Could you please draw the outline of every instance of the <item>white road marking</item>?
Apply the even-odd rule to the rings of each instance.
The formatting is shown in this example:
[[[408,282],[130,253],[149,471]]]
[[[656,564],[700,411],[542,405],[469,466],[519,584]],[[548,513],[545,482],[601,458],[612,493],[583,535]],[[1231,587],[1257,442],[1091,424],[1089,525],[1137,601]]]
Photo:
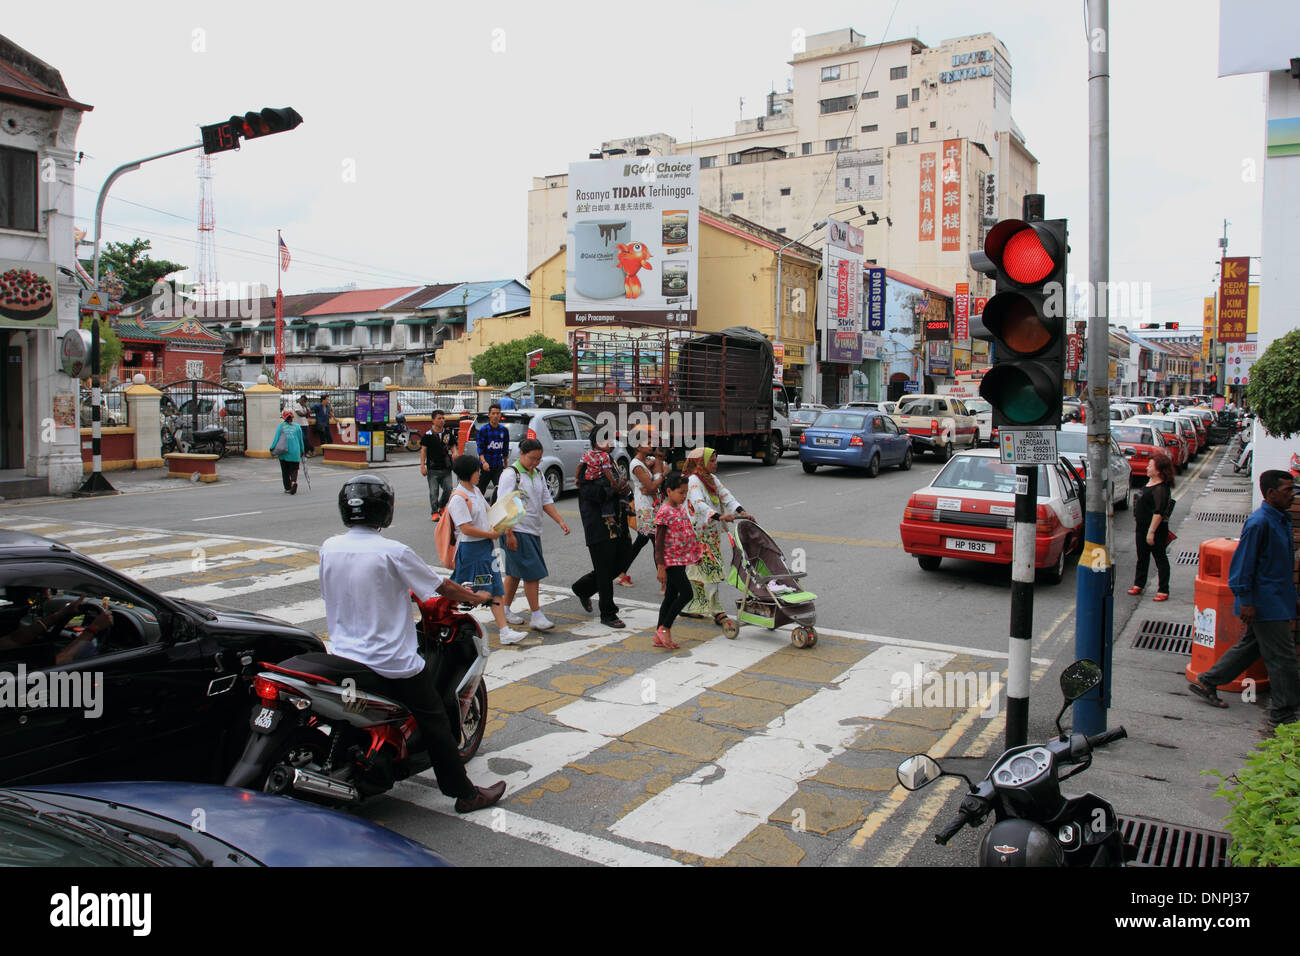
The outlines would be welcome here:
[[[531,818],[498,806],[466,815],[455,814],[453,801],[428,787],[408,781],[399,781],[388,795],[400,801],[541,846],[607,866],[645,866],[668,867],[682,866],[678,861],[619,844],[602,838]],[[420,776],[431,775],[430,770]]]
[[[212,537],[146,547],[96,553],[90,556],[102,563],[110,563],[116,561],[130,561],[149,556],[181,551],[191,551],[195,548],[208,548],[233,543],[232,539],[221,537]]]
[[[325,603],[323,598],[315,598],[280,607],[273,607],[259,612],[295,625],[302,624],[319,620],[323,621],[326,616]]]
[[[191,519],[194,522],[201,522],[213,520],[219,520],[225,518],[230,518],[242,516],[249,516],[262,514],[262,511],[255,511],[253,512],[239,513]]]
[[[200,559],[193,558],[118,569],[123,573],[139,581],[170,577],[190,573],[203,573],[240,564],[290,556],[304,553],[301,549],[277,546],[258,549],[252,549]],[[195,567],[200,561],[202,566]]]
[[[319,574],[319,566],[259,576],[247,584],[232,586],[224,586],[217,584],[199,585],[163,592],[166,597],[183,599],[201,602],[222,602],[228,599],[248,594],[317,581]],[[269,613],[269,608],[257,613]]]
[[[952,658],[949,654],[884,646],[852,666],[831,684],[774,719],[761,731],[733,746],[720,758],[651,798],[609,828],[612,833],[640,842],[658,844],[710,858],[721,858],[795,794],[801,781],[816,774],[865,728],[861,723],[845,723],[846,717],[881,719],[895,708],[893,674],[911,674],[916,664],[926,671],[938,670]]]

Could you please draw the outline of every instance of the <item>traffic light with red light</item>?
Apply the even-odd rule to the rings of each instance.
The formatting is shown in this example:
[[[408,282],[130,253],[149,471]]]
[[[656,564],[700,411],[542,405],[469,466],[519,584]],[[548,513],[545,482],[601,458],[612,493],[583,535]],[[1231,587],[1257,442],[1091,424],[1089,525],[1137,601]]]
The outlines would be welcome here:
[[[234,115],[226,122],[201,127],[204,153],[211,154],[239,148],[240,139],[256,138],[294,129],[302,123],[302,117],[292,108],[265,108],[258,112],[248,112],[242,116]]]
[[[1167,330],[1179,330],[1179,322],[1166,322],[1163,327]]]
[[[1001,221],[988,232],[982,255],[972,255],[972,266],[995,278],[995,293],[986,304],[981,324],[995,343],[993,364],[980,383],[980,396],[992,406],[992,425],[1002,428],[1058,427],[1061,419],[1067,338],[1065,296],[1068,244],[1066,219],[1028,222],[1016,219]]]

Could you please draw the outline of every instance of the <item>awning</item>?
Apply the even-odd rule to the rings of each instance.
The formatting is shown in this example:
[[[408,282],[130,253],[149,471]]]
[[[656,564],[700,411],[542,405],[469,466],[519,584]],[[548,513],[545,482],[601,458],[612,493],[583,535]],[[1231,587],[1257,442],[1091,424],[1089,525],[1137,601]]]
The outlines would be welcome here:
[[[393,325],[394,321],[392,318],[374,318],[370,319],[358,321],[357,325],[368,327],[388,327]]]
[[[397,320],[397,324],[408,325],[426,325],[438,321],[435,317],[409,317],[403,319]]]
[[[340,321],[321,323],[318,327],[328,329],[351,329],[356,323],[352,320],[340,320]]]
[[[301,329],[310,328],[312,324],[307,319],[299,318],[286,323],[286,328],[295,329]]]
[[[463,324],[467,321],[464,315],[459,315],[457,316],[451,316],[438,320],[441,324]]]

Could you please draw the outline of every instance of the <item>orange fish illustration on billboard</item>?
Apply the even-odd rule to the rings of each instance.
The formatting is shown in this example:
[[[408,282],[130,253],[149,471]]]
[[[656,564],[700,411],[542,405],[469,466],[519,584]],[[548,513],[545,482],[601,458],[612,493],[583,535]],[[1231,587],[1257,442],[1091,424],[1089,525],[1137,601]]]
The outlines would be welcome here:
[[[639,241],[625,244],[618,244],[617,266],[625,273],[625,297],[631,299],[639,297],[642,291],[641,281],[637,278],[637,272],[643,268],[649,271],[653,268],[649,261],[651,254],[648,248]]]

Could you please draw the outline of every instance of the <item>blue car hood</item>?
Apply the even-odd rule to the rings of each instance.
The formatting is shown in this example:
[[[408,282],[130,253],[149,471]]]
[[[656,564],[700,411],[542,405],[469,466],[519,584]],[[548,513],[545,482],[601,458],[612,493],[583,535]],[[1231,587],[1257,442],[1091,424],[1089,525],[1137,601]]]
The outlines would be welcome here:
[[[187,832],[198,818],[205,833],[232,846],[268,866],[447,866],[447,861],[425,847],[383,827],[342,812],[280,796],[207,784],[159,782],[115,782],[32,786],[16,791],[44,795],[54,803],[63,794],[129,807],[173,821],[178,829]]]

